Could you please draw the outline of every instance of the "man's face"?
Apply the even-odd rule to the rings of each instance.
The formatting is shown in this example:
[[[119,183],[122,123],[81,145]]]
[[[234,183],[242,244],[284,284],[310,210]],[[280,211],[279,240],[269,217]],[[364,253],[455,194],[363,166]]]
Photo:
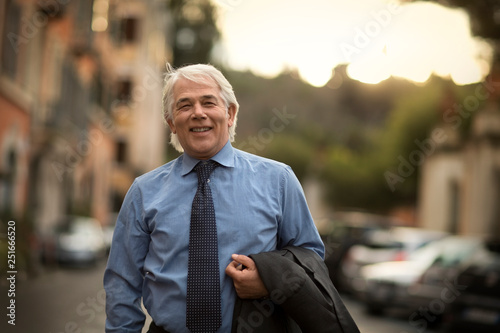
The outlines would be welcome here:
[[[198,159],[209,159],[222,149],[229,139],[229,127],[233,125],[236,109],[234,105],[230,106],[226,115],[226,107],[220,95],[220,90],[215,83],[211,85],[196,83],[181,77],[175,84],[174,89],[173,120],[167,120],[168,124],[173,133],[177,134],[180,143],[187,154]]]

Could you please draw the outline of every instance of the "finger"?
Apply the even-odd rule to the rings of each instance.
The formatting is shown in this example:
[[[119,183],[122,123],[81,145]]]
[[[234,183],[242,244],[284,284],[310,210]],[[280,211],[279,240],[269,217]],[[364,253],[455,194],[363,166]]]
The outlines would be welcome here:
[[[232,277],[238,272],[241,271],[241,264],[235,261],[231,261],[227,266],[225,270],[226,274]]]
[[[233,254],[232,257],[233,260],[238,263],[241,264],[247,268],[252,270],[255,269],[255,264],[253,260],[249,257],[244,255]]]

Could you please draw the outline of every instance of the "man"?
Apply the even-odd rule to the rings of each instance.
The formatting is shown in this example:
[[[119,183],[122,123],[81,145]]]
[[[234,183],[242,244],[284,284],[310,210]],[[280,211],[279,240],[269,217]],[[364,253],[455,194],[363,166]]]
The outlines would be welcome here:
[[[301,187],[291,168],[281,163],[243,152],[230,146],[234,138],[239,106],[231,86],[224,76],[213,65],[188,65],[176,70],[167,65],[163,102],[164,117],[171,131],[171,142],[175,148],[183,153],[180,157],[136,179],[127,193],[118,217],[111,250],[104,278],[104,284],[107,295],[106,313],[106,332],[141,332],[145,318],[141,308],[141,298],[153,321],[149,332],[191,332],[188,316],[188,277],[191,273],[190,254],[191,250],[190,229],[195,209],[193,199],[198,193],[197,164],[209,160],[217,162],[207,181],[215,213],[218,262],[218,281],[221,319],[214,332],[231,332],[233,310],[237,296],[243,299],[257,299],[269,296],[253,260],[247,255],[280,249],[286,246],[302,247],[313,251],[323,258],[324,248],[312,219]],[[200,297],[195,303],[204,301]]]

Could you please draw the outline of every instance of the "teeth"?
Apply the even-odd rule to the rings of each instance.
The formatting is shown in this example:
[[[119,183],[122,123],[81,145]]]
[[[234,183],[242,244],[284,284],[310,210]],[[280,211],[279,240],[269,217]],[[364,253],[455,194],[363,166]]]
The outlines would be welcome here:
[[[195,132],[201,132],[206,131],[210,129],[209,127],[204,127],[206,128],[193,128],[192,131]]]

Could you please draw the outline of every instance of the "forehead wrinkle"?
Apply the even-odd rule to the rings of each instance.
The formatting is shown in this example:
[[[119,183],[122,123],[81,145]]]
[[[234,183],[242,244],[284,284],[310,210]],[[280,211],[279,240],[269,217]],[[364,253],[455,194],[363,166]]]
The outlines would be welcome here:
[[[211,94],[207,94],[199,97],[198,98],[200,100],[205,100],[210,99],[219,100],[219,98],[215,95]],[[177,105],[183,102],[187,101],[191,102],[191,101],[196,99],[197,98],[190,97],[182,97],[176,102],[176,106]]]
[[[201,99],[213,99],[218,100],[217,96],[211,94],[208,94],[206,95],[201,96],[200,100]]]

